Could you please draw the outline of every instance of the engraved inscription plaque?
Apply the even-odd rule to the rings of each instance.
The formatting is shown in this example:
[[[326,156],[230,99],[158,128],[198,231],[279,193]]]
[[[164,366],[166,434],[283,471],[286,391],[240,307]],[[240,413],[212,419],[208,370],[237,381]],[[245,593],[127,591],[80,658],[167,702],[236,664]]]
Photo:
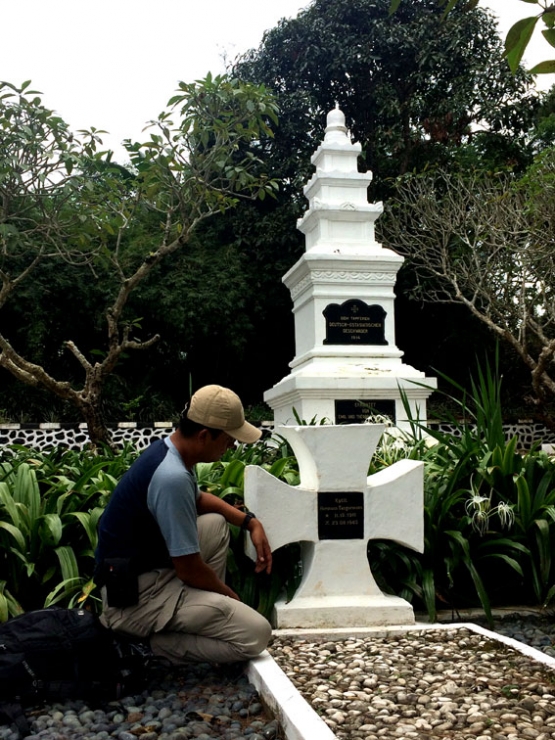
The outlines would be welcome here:
[[[335,400],[335,424],[349,424],[364,423],[369,417],[378,415],[389,417],[392,422],[396,424],[395,405],[395,400],[378,399],[376,400],[367,399],[363,400]]]
[[[388,343],[385,337],[385,322],[386,312],[381,305],[369,305],[358,299],[350,299],[341,304],[331,303],[324,309],[323,314],[326,320],[326,337],[323,344],[349,344],[372,345],[387,345]]]
[[[318,534],[319,540],[336,539],[362,539],[364,535],[364,501],[363,492],[319,492],[318,497]]]

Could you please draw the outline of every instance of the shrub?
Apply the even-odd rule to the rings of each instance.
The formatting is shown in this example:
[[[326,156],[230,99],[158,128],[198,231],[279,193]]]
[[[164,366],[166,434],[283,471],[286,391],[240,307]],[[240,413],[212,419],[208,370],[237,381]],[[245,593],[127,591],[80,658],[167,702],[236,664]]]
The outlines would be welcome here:
[[[404,455],[425,461],[425,549],[422,555],[388,542],[369,543],[369,559],[375,576],[382,589],[416,601],[427,610],[431,621],[435,620],[438,606],[454,610],[481,605],[491,623],[491,606],[521,603],[547,605],[555,595],[555,461],[537,449],[519,453],[517,436],[507,441],[503,431],[500,395],[501,379],[487,362],[484,370],[478,365],[477,380],[471,379],[471,392],[467,396],[461,387],[451,381],[463,395],[462,402],[450,397],[460,407],[462,422],[451,416],[445,419],[456,428],[453,434],[430,430],[412,419],[412,433],[404,437]],[[422,445],[423,433],[436,444]]]

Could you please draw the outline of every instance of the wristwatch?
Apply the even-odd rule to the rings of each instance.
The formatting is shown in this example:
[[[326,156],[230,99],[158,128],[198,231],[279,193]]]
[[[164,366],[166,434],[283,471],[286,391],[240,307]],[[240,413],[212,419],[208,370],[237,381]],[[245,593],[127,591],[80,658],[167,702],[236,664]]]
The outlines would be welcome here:
[[[247,512],[245,517],[241,525],[240,530],[243,531],[247,530],[247,528],[251,520],[256,518],[255,514],[251,511]]]

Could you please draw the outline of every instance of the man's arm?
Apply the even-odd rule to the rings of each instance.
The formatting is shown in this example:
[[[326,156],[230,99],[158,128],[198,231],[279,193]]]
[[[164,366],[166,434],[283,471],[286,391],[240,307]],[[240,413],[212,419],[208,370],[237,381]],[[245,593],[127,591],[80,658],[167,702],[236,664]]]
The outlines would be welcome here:
[[[231,524],[237,526],[241,526],[245,518],[246,514],[213,494],[201,492],[197,498],[196,505],[198,514],[213,513],[219,513]],[[262,524],[258,519],[252,518],[247,526],[253,544],[256,550],[257,556],[255,567],[255,572],[258,573],[264,571],[269,574],[272,566],[272,556],[270,547]]]

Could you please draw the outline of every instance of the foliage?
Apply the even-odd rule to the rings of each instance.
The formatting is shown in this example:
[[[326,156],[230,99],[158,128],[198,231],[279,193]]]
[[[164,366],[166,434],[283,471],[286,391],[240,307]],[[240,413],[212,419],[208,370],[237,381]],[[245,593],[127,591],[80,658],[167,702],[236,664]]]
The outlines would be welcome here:
[[[135,455],[129,447],[116,457],[107,447],[102,456],[57,449],[49,453],[42,453],[19,446],[3,448],[0,459],[0,553],[1,571],[5,580],[0,583],[0,621],[5,621],[8,616],[60,602],[69,605],[97,599],[92,578],[97,537],[97,522],[117,481]]]
[[[426,547],[422,555],[385,540],[368,543],[369,563],[381,590],[409,599],[435,619],[439,608],[458,610],[480,604],[490,619],[492,606],[521,604],[550,605],[555,597],[555,459],[537,449],[519,450],[517,438],[505,439],[502,422],[501,383],[497,367],[485,362],[471,379],[469,393],[453,382],[457,395],[449,396],[449,406],[456,410],[442,420],[454,425],[455,434],[428,428],[411,418],[412,434],[387,430],[370,464],[370,475],[403,458],[422,460],[425,465],[424,518]],[[75,604],[87,601],[98,609],[98,597],[92,579],[97,519],[117,481],[139,453],[128,447],[117,456],[107,448],[100,454],[59,450],[43,454],[20,446],[4,447],[0,456],[0,619],[51,603]],[[262,465],[267,471],[292,485],[299,485],[299,469],[287,443],[277,436],[250,446],[239,446],[227,452],[221,461],[197,465],[199,486],[237,506],[243,506],[245,465]],[[288,599],[293,595],[301,576],[299,545],[289,545],[274,553],[273,575],[254,575],[254,564],[245,556],[243,536],[234,526],[228,565],[230,584],[246,602],[270,618],[275,600],[284,590]]]
[[[290,371],[286,364],[294,354],[290,298],[280,279],[301,255],[304,247],[295,226],[306,204],[302,188],[313,173],[310,158],[323,139],[327,113],[338,104],[346,115],[351,137],[363,146],[358,169],[373,171],[369,200],[387,200],[393,194],[395,178],[401,173],[425,171],[438,163],[458,172],[474,168],[496,171],[502,167],[520,171],[530,163],[537,141],[533,133],[539,101],[530,77],[521,71],[511,76],[491,15],[479,8],[468,12],[458,8],[445,19],[435,0],[411,0],[389,15],[389,0],[328,0],[312,3],[295,18],[283,20],[266,34],[260,46],[244,55],[233,68],[233,74],[244,80],[263,83],[274,92],[280,107],[279,124],[272,139],[262,139],[267,164],[282,184],[276,200],[243,204],[224,218],[229,228],[221,232],[226,244],[245,255],[245,274],[252,291],[248,298],[249,316],[258,339],[246,350],[269,369],[270,382],[256,386],[265,391]],[[432,363],[452,375],[462,368],[456,353],[465,349],[472,354],[494,338],[460,306],[437,306],[408,299],[414,281],[409,260],[397,278],[396,318],[398,343],[405,353],[406,361],[425,372]],[[521,376],[515,373],[515,394],[521,393]],[[261,381],[258,373],[250,386]],[[423,333],[422,326],[434,327]],[[248,370],[256,365],[246,361]]]
[[[503,432],[500,403],[500,380],[497,373],[486,363],[485,371],[478,367],[477,380],[472,379],[470,397],[455,401],[463,414],[464,422],[452,417],[445,419],[456,427],[454,435],[429,429],[425,431],[435,443],[423,445],[421,437],[406,435],[403,440],[408,456],[415,456],[425,462],[425,549],[422,556],[385,542],[369,545],[370,560],[381,587],[410,599],[416,598],[427,610],[431,620],[435,619],[438,605],[454,610],[480,604],[491,621],[491,605],[512,605],[519,603],[547,605],[555,595],[555,565],[551,554],[555,551],[555,460],[536,449],[524,452],[517,450],[517,437],[506,440]],[[423,425],[413,422],[424,433]]]
[[[516,71],[538,25],[539,21],[543,21],[545,27],[542,34],[551,47],[555,47],[555,10],[551,0],[523,0],[524,2],[537,6],[540,11],[536,15],[525,17],[516,22],[508,32],[505,42],[506,57],[512,71]],[[458,4],[464,8],[472,9],[477,5],[479,0],[438,0],[438,5],[444,8],[445,17]],[[545,60],[536,65],[530,72],[534,74],[549,73],[555,72],[555,60]],[[395,13],[403,0],[390,0],[390,12]]]
[[[101,398],[91,396],[105,419],[120,420],[125,404],[125,415],[136,420],[167,419],[182,402],[182,379],[191,373],[195,383],[219,382],[234,388],[249,404],[258,401],[264,391],[289,372],[288,364],[295,351],[290,295],[280,279],[303,252],[303,240],[295,225],[305,205],[301,187],[311,175],[310,157],[322,139],[326,113],[338,102],[347,114],[353,135],[361,141],[367,154],[360,166],[374,169],[372,196],[380,198],[391,192],[391,178],[407,168],[420,170],[437,161],[524,166],[530,157],[528,137],[536,105],[525,77],[507,75],[492,24],[483,13],[453,13],[445,25],[434,2],[412,1],[390,18],[387,0],[338,3],[324,2],[269,32],[261,49],[246,55],[233,72],[238,79],[265,83],[278,97],[282,110],[277,128],[270,114],[262,118],[267,127],[253,140],[239,144],[231,160],[252,165],[251,173],[265,184],[270,176],[281,180],[278,197],[242,201],[223,215],[212,196],[206,202],[215,207],[215,216],[197,222],[186,244],[157,264],[131,292],[121,313],[120,336],[129,328],[129,340],[143,343],[160,336],[142,355],[122,347],[115,367],[102,378]],[[198,154],[208,154],[198,128],[168,144],[166,132],[190,115],[178,102],[151,130],[158,140],[145,141],[140,157],[136,142],[129,142],[131,162],[122,167],[100,152],[102,131],[72,134],[60,124],[50,150],[55,164],[56,140],[67,147],[70,177],[62,165],[58,180],[73,183],[81,199],[76,213],[72,197],[52,215],[79,246],[77,254],[98,255],[93,267],[71,264],[59,256],[39,264],[29,279],[21,281],[0,312],[0,332],[15,350],[75,391],[81,388],[87,372],[96,378],[108,364],[107,315],[121,275],[114,262],[116,255],[126,278],[142,256],[155,254],[166,224],[156,192],[164,192],[179,211],[179,194],[165,189],[191,181],[172,177],[159,147],[187,146],[199,140]],[[447,373],[450,347],[465,337],[471,353],[479,342],[473,321],[461,319],[461,311],[405,305],[407,272],[399,276],[397,311],[399,345],[418,369],[442,358]],[[24,386],[1,368],[0,406],[13,421],[78,420],[84,413],[67,399],[56,397],[44,386]],[[207,85],[209,105],[201,110],[201,127],[212,127],[212,115],[231,89],[213,78]],[[434,322],[428,345],[416,341],[416,324]],[[6,128],[23,146],[28,145],[23,127]],[[158,167],[160,183],[142,181]],[[31,102],[36,98],[26,87],[20,97]],[[198,168],[205,172],[211,161],[205,156]],[[71,339],[81,355],[75,356],[66,342]],[[83,147],[87,141],[91,149],[85,160]],[[33,146],[40,152],[38,133]],[[44,126],[51,119],[43,110]],[[85,373],[82,358],[91,364]]]
[[[148,349],[160,338],[154,333],[144,339],[141,316],[131,311],[130,298],[159,265],[185,246],[201,222],[236,205],[240,198],[262,198],[274,192],[277,184],[266,175],[255,147],[262,136],[272,136],[267,122],[276,120],[276,106],[265,88],[211,75],[194,83],[180,83],[178,92],[151,126],[150,138],[144,143],[126,141],[125,147],[131,161],[128,170],[112,162],[111,152],[98,152],[101,132],[95,129],[74,134],[64,121],[43,105],[40,96],[25,83],[20,87],[0,82],[0,308],[4,307],[40,270],[61,271],[77,283],[95,282],[96,291],[87,308],[94,308],[88,327],[94,331],[104,322],[105,337],[102,347],[78,345],[74,339],[65,339],[63,346],[77,363],[81,377],[71,371],[55,377],[41,363],[46,357],[26,357],[8,337],[8,323],[0,330],[0,365],[25,384],[38,385],[77,407],[87,423],[92,444],[111,442],[102,414],[103,387],[117,365],[131,350]],[[48,289],[44,277],[33,286]],[[40,347],[40,340],[30,344]]]
[[[117,454],[107,448],[97,454],[56,449],[46,454],[15,445],[3,448],[0,460],[0,561],[3,578],[0,582],[0,622],[19,613],[56,603],[68,605],[87,602],[94,610],[100,607],[99,595],[93,580],[95,550],[97,542],[97,523],[108,500],[119,479],[138,455],[130,445]],[[246,465],[261,465],[269,472],[294,486],[299,480],[298,468],[285,442],[273,439],[248,446],[239,445],[215,463],[198,463],[197,472],[200,487],[225,499],[233,505],[242,505],[244,492],[244,472]],[[274,553],[272,575],[254,574],[254,563],[244,554],[244,541],[238,527],[231,527],[232,541],[228,561],[228,571],[232,587],[244,601],[270,618],[275,600],[284,590],[290,597],[298,585],[300,553],[298,546],[287,546]]]
[[[510,174],[484,175],[478,172],[468,172],[463,175],[440,170],[421,176],[409,177],[399,182],[396,199],[388,205],[388,214],[382,225],[385,241],[408,257],[416,280],[412,293],[424,301],[463,306],[501,340],[509,345],[528,369],[536,405],[540,408],[548,398],[555,398],[555,380],[552,369],[555,352],[555,306],[552,297],[555,287],[555,269],[553,263],[553,237],[555,230],[553,201],[555,149],[551,148],[539,154],[533,164],[521,178]]]
[[[280,107],[280,126],[268,148],[270,158],[273,150],[280,156],[282,174],[292,186],[303,184],[310,172],[308,159],[322,138],[325,116],[337,103],[345,115],[352,137],[363,145],[364,167],[373,171],[372,198],[383,198],[388,192],[388,179],[413,170],[420,171],[434,162],[452,162],[471,144],[476,156],[498,157],[505,160],[526,157],[522,147],[536,105],[530,78],[521,71],[512,76],[503,58],[503,50],[491,16],[484,10],[455,8],[446,18],[435,0],[413,0],[400,6],[395,14],[389,14],[389,0],[314,0],[297,18],[280,21],[277,27],[267,32],[259,49],[248,52],[233,70],[242,79],[264,82],[274,90]]]

